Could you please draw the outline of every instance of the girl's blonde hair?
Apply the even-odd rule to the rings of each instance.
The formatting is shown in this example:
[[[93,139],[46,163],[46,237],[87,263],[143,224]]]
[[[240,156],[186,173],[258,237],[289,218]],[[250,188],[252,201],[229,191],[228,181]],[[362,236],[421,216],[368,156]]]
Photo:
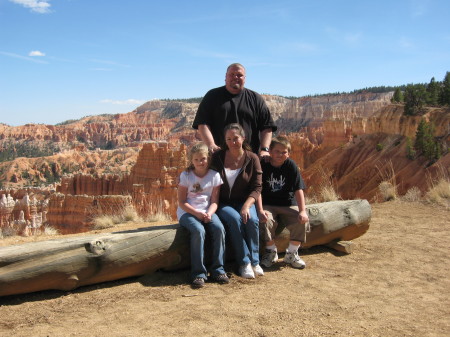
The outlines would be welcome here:
[[[185,170],[188,171],[194,170],[194,166],[192,162],[193,155],[199,153],[206,154],[209,163],[210,159],[210,155],[208,147],[205,143],[201,142],[194,144],[190,149],[188,153],[189,166]]]

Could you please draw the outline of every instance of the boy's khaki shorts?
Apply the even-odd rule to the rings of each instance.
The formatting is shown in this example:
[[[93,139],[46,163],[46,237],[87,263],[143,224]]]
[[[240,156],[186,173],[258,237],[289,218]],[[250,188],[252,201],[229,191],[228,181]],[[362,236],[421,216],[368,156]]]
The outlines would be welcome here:
[[[263,208],[266,212],[268,216],[268,221],[264,224],[260,224],[263,232],[262,234],[266,242],[274,240],[277,233],[280,233],[286,226],[290,233],[290,240],[304,242],[306,241],[306,230],[307,224],[301,224],[298,219],[299,211],[298,206],[279,206],[263,205]]]

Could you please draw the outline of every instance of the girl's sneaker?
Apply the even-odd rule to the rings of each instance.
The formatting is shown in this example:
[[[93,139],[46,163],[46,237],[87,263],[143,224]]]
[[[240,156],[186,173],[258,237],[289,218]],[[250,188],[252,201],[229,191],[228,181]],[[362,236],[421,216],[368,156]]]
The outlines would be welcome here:
[[[204,286],[205,284],[205,279],[201,277],[196,277],[192,282],[192,284],[191,284],[193,288],[200,288]]]

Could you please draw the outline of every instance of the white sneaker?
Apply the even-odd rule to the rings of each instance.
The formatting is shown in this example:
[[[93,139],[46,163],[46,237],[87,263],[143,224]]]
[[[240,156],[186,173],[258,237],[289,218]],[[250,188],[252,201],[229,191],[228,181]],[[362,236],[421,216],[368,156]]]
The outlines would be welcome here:
[[[243,265],[239,267],[239,272],[241,276],[241,277],[249,279],[254,278],[255,278],[255,275],[253,270],[251,264],[246,264],[248,265]]]
[[[262,258],[260,264],[264,267],[269,268],[273,265],[272,264],[278,261],[278,255],[276,250],[270,250],[266,249],[265,253]]]
[[[255,266],[252,266],[252,268],[254,272],[255,276],[263,276],[264,274],[264,272],[260,265],[259,264]]]
[[[284,262],[291,265],[291,266],[295,268],[302,269],[306,267],[306,263],[299,257],[298,252],[293,253],[286,251],[285,257],[284,258]]]

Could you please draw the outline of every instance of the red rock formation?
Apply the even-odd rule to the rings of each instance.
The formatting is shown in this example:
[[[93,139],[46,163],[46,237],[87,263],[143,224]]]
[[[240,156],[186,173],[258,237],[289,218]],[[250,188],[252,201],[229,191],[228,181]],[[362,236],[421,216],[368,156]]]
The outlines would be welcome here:
[[[62,234],[86,231],[92,226],[94,218],[100,215],[114,215],[118,214],[126,208],[132,205],[132,200],[131,196],[114,195],[104,196],[72,195],[68,194],[55,193],[51,195],[49,200],[47,218],[48,224],[59,229]]]
[[[13,161],[0,164],[1,178],[5,184],[19,185],[31,180],[35,183],[47,182],[55,177],[62,178],[57,190],[62,194],[54,197],[48,216],[50,223],[56,224],[62,221],[69,225],[85,226],[90,223],[87,209],[92,210],[92,204],[97,197],[118,195],[130,197],[133,205],[142,216],[163,211],[175,218],[176,202],[176,182],[180,173],[186,166],[186,146],[200,139],[191,126],[198,104],[162,101],[149,101],[128,114],[87,117],[79,121],[57,126],[43,125],[27,125],[19,127],[0,126],[0,149],[13,140],[18,144],[29,142],[36,144],[57,144],[62,151],[52,156],[40,158],[17,158]],[[408,117],[403,115],[403,106],[389,104],[392,93],[382,94],[362,93],[299,98],[294,100],[275,96],[263,95],[279,128],[279,134],[287,134],[292,143],[291,157],[297,162],[310,188],[307,193],[313,191],[324,179],[331,180],[343,198],[375,198],[381,173],[389,168],[392,161],[400,191],[404,191],[415,184],[424,190],[424,174],[435,174],[438,164],[449,168],[449,154],[427,169],[424,160],[411,161],[405,157],[406,137],[414,138],[417,126],[422,117],[435,123],[437,133],[448,147],[449,110],[431,109],[423,116]],[[98,147],[124,147],[109,151],[89,148]],[[383,151],[377,151],[376,146],[383,143]],[[71,202],[80,203],[76,207]]]
[[[304,178],[312,188],[319,186],[327,179],[332,182],[340,195],[344,198],[365,198],[372,201],[378,198],[378,186],[392,171],[400,195],[404,194],[410,187],[417,186],[423,193],[429,188],[427,178],[434,178],[443,168],[449,175],[450,161],[450,154],[448,154],[449,138],[450,113],[449,109],[431,109],[425,114],[421,116],[404,116],[402,106],[391,105],[382,110],[377,114],[368,118],[359,118],[349,121],[339,119],[324,122],[325,141],[316,150],[322,152],[318,159],[303,171]],[[414,139],[417,127],[422,117],[436,125],[435,136],[441,139],[445,155],[430,167],[427,160],[421,157],[416,160],[407,159],[406,138]],[[323,176],[325,172],[329,173],[328,177]]]
[[[178,143],[171,146],[166,142],[155,142],[144,144],[140,152],[135,165],[132,169],[130,174],[118,175],[104,175],[99,177],[79,174],[72,177],[64,177],[56,190],[63,194],[96,196],[105,195],[129,195],[133,196],[133,203],[140,215],[146,216],[160,212],[168,214],[174,218],[176,213],[177,201],[176,189],[178,176],[187,167],[186,150],[186,145]]]

